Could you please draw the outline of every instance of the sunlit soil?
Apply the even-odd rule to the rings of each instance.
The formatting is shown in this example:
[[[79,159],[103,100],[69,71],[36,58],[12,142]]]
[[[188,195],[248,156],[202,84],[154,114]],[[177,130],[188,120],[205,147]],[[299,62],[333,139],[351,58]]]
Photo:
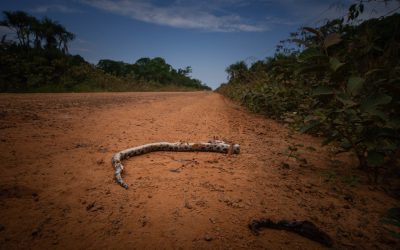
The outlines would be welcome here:
[[[380,222],[381,216],[391,207],[399,206],[399,202],[385,194],[381,189],[367,184],[366,178],[353,170],[358,162],[349,154],[336,158],[329,147],[320,148],[322,139],[293,133],[283,125],[248,112],[217,94],[208,92],[191,93],[117,93],[81,94],[0,94],[0,249],[143,249],[147,248],[176,249],[323,249],[322,245],[290,232],[266,229],[255,237],[247,227],[251,220],[259,218],[309,220],[332,237],[336,248],[375,249],[395,249],[399,243]],[[131,158],[125,161],[124,179],[130,185],[127,191],[115,183],[110,159],[115,152],[131,147],[158,141],[175,141],[197,142],[206,141],[214,136],[241,145],[241,153],[237,155],[196,152],[189,153],[171,152],[156,152]]]

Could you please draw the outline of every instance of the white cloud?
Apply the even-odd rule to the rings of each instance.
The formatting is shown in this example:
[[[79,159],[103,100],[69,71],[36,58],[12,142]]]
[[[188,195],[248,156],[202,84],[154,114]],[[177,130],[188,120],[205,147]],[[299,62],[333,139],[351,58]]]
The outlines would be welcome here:
[[[35,8],[31,10],[31,12],[36,13],[43,13],[52,12],[71,13],[77,13],[82,11],[80,10],[75,9],[62,5],[55,4],[51,5],[43,5]]]
[[[200,4],[188,4],[188,2],[176,1],[172,4],[164,6],[158,6],[148,1],[139,1],[119,0],[115,1],[109,0],[84,0],[83,2],[97,8],[117,14],[127,16],[140,21],[173,27],[182,28],[199,29],[208,31],[225,32],[233,32],[237,31],[252,32],[258,32],[268,30],[265,26],[258,24],[251,23],[238,15],[229,13],[222,15],[218,15],[214,13],[217,5],[214,1],[215,6]],[[234,2],[239,3],[243,0],[218,0],[225,3],[230,2]]]

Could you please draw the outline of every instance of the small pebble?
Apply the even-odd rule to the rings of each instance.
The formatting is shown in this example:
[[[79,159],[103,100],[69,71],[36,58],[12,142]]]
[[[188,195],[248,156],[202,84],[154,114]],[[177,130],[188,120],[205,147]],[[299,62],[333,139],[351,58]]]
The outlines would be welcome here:
[[[206,234],[204,237],[204,240],[207,241],[212,241],[213,239],[210,235]]]

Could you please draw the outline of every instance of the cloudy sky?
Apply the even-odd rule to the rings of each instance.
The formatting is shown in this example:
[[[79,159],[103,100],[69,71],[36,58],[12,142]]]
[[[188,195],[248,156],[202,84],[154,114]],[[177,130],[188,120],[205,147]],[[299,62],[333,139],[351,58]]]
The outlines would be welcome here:
[[[289,33],[304,25],[310,26],[320,24],[327,18],[343,16],[353,0],[210,0],[66,0],[1,0],[0,10],[23,10],[39,18],[46,16],[61,23],[77,37],[70,47],[70,54],[79,54],[92,63],[97,63],[99,59],[112,59],[133,63],[141,57],[162,57],[175,68],[181,68],[192,65],[193,71],[192,76],[214,88],[226,80],[225,68],[236,61],[244,60],[248,63],[273,55],[278,42],[288,37]],[[365,16],[370,17],[383,15],[399,5],[399,1],[393,1],[387,6],[371,6],[366,9]],[[3,28],[0,28],[0,35],[9,32]]]

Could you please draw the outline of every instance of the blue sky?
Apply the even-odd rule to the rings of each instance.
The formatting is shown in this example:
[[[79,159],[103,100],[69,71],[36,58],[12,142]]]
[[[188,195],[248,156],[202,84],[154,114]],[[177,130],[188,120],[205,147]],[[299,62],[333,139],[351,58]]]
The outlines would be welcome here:
[[[99,59],[112,59],[133,63],[141,57],[162,57],[175,68],[181,68],[192,65],[193,76],[214,89],[226,80],[225,68],[231,64],[243,59],[248,63],[273,55],[276,45],[299,27],[306,25],[311,26],[322,22],[327,18],[344,15],[349,4],[355,1],[348,0],[224,0],[120,0],[1,0],[0,10],[23,10],[39,18],[46,16],[61,23],[77,36],[70,46],[70,54],[79,54],[92,63],[97,63]],[[400,4],[397,0],[386,6],[371,7],[365,12],[366,17],[380,16]],[[0,34],[8,33],[7,29],[1,28]]]

